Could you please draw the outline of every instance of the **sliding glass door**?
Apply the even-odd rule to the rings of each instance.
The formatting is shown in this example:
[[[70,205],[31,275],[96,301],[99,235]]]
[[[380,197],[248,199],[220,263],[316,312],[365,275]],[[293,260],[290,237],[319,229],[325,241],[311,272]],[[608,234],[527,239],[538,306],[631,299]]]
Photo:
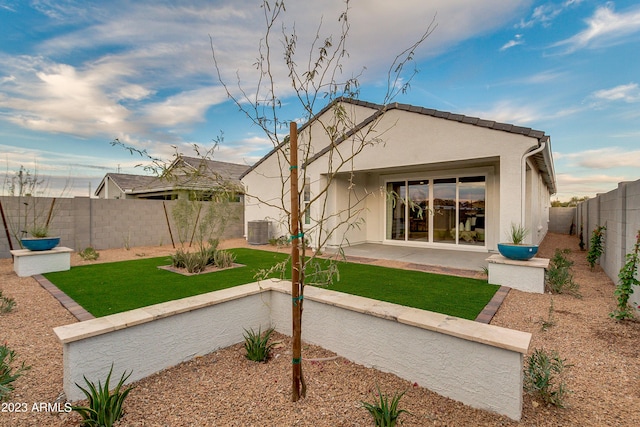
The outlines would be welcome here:
[[[403,182],[391,182],[387,184],[387,213],[386,234],[386,238],[390,240],[405,240],[406,218],[406,182],[402,181]]]
[[[459,177],[396,181],[387,183],[386,239],[398,241],[413,241],[459,245],[472,245],[485,246],[485,216],[486,180],[484,176],[462,176]]]
[[[408,203],[407,203],[409,223],[408,234],[408,240],[429,241],[429,188],[428,181],[424,180],[420,181],[408,181]]]
[[[458,189],[459,235],[458,244],[473,245],[484,245],[485,239],[485,198],[486,192],[484,176],[476,176],[474,177],[465,177],[459,178]]]
[[[433,211],[434,233],[433,242],[456,244],[456,226],[457,222],[456,203],[456,178],[448,178],[446,179],[435,179],[433,184],[434,190],[433,199],[434,213]]]

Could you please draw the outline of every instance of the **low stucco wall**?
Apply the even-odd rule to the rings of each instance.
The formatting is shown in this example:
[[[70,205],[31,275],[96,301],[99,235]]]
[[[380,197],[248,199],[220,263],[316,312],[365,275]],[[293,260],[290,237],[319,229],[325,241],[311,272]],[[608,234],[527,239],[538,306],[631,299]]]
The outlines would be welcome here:
[[[395,374],[441,394],[474,407],[499,413],[516,420],[520,420],[522,403],[522,363],[530,342],[531,334],[313,287],[306,287],[302,338],[307,342],[319,345],[357,363]],[[161,304],[54,329],[64,347],[64,388],[69,400],[84,398],[73,382],[83,383],[82,375],[95,380],[104,379],[113,361],[115,375],[134,369],[130,382],[181,362],[242,341],[243,328],[274,326],[280,333],[291,334],[290,306],[290,283],[283,281],[265,281]]]

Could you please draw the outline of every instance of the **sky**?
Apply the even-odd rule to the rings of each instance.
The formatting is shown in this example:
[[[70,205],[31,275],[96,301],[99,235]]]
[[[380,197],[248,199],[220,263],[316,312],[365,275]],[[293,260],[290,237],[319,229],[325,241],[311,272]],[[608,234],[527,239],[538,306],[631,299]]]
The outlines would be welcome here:
[[[0,0],[0,178],[6,193],[5,173],[12,177],[21,165],[48,182],[48,195],[90,196],[107,172],[145,174],[140,166],[149,160],[110,143],[115,140],[168,162],[176,152],[193,155],[193,143],[206,149],[218,142],[214,159],[251,165],[272,148],[271,141],[230,102],[215,69],[212,46],[222,79],[237,96],[238,84],[250,94],[259,78],[254,66],[265,31],[264,9],[260,0],[127,1],[53,0]],[[542,130],[550,137],[559,192],[551,199],[566,200],[616,189],[618,182],[640,180],[640,5],[635,1],[562,0],[558,1],[504,0],[351,0],[348,11],[349,30],[342,79],[358,75],[363,100],[383,103],[388,71],[397,54],[414,43],[432,24],[433,31],[414,53],[416,74],[407,93],[398,95],[394,101]],[[298,65],[303,66],[314,35],[339,36],[338,18],[346,8],[343,0],[285,1],[286,10],[271,33],[276,41],[295,31],[298,38]],[[304,114],[285,75],[280,43],[273,42],[276,93],[282,103],[281,118],[300,121]]]

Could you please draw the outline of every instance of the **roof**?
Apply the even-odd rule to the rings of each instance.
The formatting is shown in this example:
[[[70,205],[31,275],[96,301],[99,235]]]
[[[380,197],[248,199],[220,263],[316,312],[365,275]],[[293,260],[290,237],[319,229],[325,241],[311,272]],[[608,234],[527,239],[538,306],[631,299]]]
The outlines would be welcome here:
[[[227,180],[239,180],[241,176],[250,166],[239,164],[219,161],[194,157],[180,156],[168,167],[170,168],[175,167],[180,162],[196,171],[202,167],[205,171],[212,172]]]
[[[109,178],[115,185],[117,185],[122,192],[127,192],[127,193],[139,188],[145,188],[150,185],[153,181],[157,180],[157,177],[131,174],[113,173],[107,173],[95,191],[96,196],[100,191]]]
[[[180,156],[167,167],[167,171],[177,170],[181,167],[185,167],[191,171],[176,173],[169,177],[150,176],[129,174],[107,173],[95,192],[97,196],[109,177],[125,194],[140,194],[178,189],[199,190],[205,190],[224,182],[228,182],[235,186],[240,187],[240,175],[247,170],[249,166],[194,157]]]
[[[550,137],[542,131],[520,126],[488,120],[470,116],[416,106],[408,104],[394,103],[383,105],[360,100],[345,98],[338,98],[326,106],[308,122],[298,129],[299,132],[303,130],[332,107],[335,103],[344,102],[376,110],[372,114],[352,129],[334,144],[337,145],[351,137],[355,132],[359,131],[381,115],[388,111],[395,110],[405,111],[480,127],[516,134],[537,139],[540,145],[544,144],[545,148],[542,152],[533,156],[537,166],[543,173],[545,181],[552,194],[556,193],[555,174],[551,157],[550,144]],[[287,143],[283,142],[248,169],[239,177],[242,178]],[[327,146],[308,160],[307,164],[311,163],[329,151],[331,147]]]

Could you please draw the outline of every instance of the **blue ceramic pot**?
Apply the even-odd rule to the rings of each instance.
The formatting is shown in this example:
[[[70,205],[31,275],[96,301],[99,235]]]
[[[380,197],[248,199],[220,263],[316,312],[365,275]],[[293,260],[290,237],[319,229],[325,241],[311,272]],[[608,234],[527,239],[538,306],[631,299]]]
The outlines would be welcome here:
[[[498,243],[498,249],[501,255],[509,259],[522,261],[530,259],[536,255],[538,250],[538,245],[518,245],[506,243]]]
[[[43,238],[26,238],[20,239],[23,247],[32,251],[39,251],[50,250],[57,246],[60,242],[60,237],[47,237]]]

